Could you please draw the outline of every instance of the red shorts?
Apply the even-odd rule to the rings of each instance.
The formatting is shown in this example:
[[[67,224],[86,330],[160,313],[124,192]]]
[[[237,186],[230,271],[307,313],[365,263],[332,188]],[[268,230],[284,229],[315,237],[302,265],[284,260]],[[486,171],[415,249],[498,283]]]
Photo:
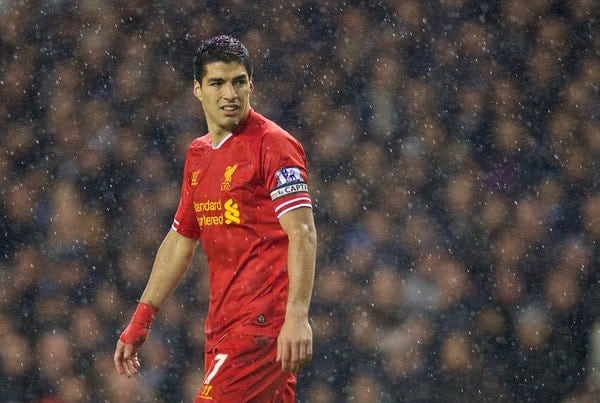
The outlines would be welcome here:
[[[247,335],[226,335],[209,351],[205,353],[205,378],[195,398],[195,403],[222,402],[248,402],[291,403],[295,401],[296,374],[282,371],[280,362],[276,362],[277,344],[277,339],[272,337]]]

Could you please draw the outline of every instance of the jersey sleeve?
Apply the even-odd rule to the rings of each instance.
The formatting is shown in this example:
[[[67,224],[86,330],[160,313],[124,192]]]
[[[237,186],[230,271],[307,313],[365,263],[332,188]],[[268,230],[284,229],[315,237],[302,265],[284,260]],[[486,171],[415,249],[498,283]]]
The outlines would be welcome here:
[[[290,135],[285,133],[275,133],[266,137],[263,144],[263,173],[267,190],[269,191],[277,218],[289,211],[301,207],[312,207],[312,203],[308,188],[308,181],[306,156],[302,145]]]
[[[197,222],[193,203],[194,175],[190,168],[191,162],[191,145],[186,154],[183,173],[180,200],[172,225],[172,229],[184,236],[191,238],[199,238],[200,234],[200,229]]]

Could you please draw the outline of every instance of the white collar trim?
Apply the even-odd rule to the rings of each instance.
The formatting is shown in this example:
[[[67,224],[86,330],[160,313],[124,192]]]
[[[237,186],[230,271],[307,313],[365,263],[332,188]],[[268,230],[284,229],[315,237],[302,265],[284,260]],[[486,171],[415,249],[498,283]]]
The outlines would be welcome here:
[[[233,133],[230,133],[224,137],[217,145],[212,145],[212,148],[215,149],[219,149],[229,138],[233,136]]]

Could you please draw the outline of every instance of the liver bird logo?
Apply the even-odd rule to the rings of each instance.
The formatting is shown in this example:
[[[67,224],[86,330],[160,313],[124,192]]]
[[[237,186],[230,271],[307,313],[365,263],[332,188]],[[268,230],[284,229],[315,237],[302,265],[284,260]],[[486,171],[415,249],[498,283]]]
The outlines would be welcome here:
[[[221,190],[230,190],[231,186],[232,177],[238,166],[238,164],[237,164],[230,166],[226,167],[224,174],[224,180],[221,185]]]

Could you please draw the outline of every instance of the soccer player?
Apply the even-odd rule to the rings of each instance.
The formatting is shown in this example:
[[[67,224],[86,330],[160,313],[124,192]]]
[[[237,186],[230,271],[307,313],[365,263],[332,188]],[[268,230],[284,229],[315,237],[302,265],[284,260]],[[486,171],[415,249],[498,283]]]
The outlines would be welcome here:
[[[196,397],[196,402],[291,402],[295,400],[296,373],[310,361],[312,356],[312,332],[308,317],[315,272],[316,234],[307,182],[306,156],[300,143],[278,125],[253,110],[249,101],[253,90],[252,65],[247,49],[240,41],[228,36],[218,36],[202,42],[195,56],[193,93],[201,103],[208,127],[208,134],[193,140],[186,153],[180,201],[172,225],[157,252],[148,282],[130,322],[117,341],[114,357],[116,371],[129,377],[139,370],[138,350],[145,340],[154,317],[185,273],[199,239],[207,259],[210,284],[209,307],[205,322],[205,376]]]

